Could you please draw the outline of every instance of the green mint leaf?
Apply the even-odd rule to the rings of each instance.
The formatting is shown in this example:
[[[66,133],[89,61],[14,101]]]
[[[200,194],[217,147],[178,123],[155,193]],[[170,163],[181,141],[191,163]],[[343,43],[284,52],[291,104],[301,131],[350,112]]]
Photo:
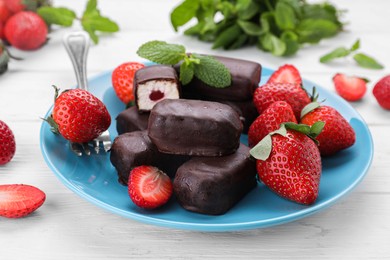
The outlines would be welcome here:
[[[301,110],[301,114],[300,118],[302,118],[307,114],[317,108],[320,107],[320,103],[316,101],[314,102],[312,102],[308,104]]]
[[[81,22],[83,29],[87,32],[94,43],[97,44],[99,40],[97,35],[96,34],[96,30],[94,30],[94,29],[88,21],[88,20],[86,21],[82,20]]]
[[[189,83],[190,83],[194,76],[194,63],[188,62],[183,62],[180,66],[180,80],[182,84],[182,85],[186,85]]]
[[[192,18],[196,16],[197,11],[199,8],[199,1],[197,0],[185,0],[185,1],[175,8],[170,15],[171,23],[175,31],[177,31],[179,27],[185,24],[191,20]]]
[[[161,41],[151,41],[144,44],[137,49],[137,54],[141,57],[157,63],[168,65],[174,65],[181,61],[186,55],[184,46],[176,44],[169,44],[165,42]]]
[[[47,24],[53,24],[60,25],[65,27],[69,27],[72,26],[73,22],[76,17],[76,16],[75,12],[67,8],[59,7],[51,7],[46,6],[39,8],[37,11],[38,15],[42,17],[44,19]]]
[[[276,23],[274,12],[265,12],[261,14],[260,18],[260,22],[261,26],[265,32],[278,32],[279,30]]]
[[[250,155],[259,160],[263,160],[263,161],[267,160],[272,150],[272,135],[277,134],[281,134],[279,135],[285,136],[287,135],[287,131],[285,125],[281,124],[280,128],[277,130],[272,132],[267,135],[255,146],[250,150]]]
[[[90,36],[93,42],[97,44],[99,39],[96,33],[98,31],[111,33],[119,31],[119,26],[113,21],[109,18],[102,16],[99,11],[97,7],[97,0],[89,0],[84,11],[83,15],[81,19],[81,24],[83,28]]]
[[[285,42],[284,42],[274,35],[270,33],[267,33],[260,37],[261,46],[266,50],[269,51],[274,55],[277,56],[281,56],[285,53],[287,48]]]
[[[321,3],[319,4],[304,4],[301,9],[302,9],[302,13],[303,19],[321,19],[328,20],[336,24],[341,25],[338,18],[338,12],[335,7],[327,3]]]
[[[97,7],[97,0],[89,0],[87,3],[84,13],[84,15],[87,14],[95,13],[98,12]]]
[[[383,65],[378,62],[373,58],[365,54],[362,53],[358,53],[354,55],[353,58],[358,64],[360,66],[364,68],[373,69],[382,69],[384,68]]]
[[[247,34],[243,34],[241,35],[226,49],[231,50],[237,49],[243,46],[248,40],[250,36],[247,35]]]
[[[326,54],[320,58],[320,62],[322,63],[326,63],[338,58],[345,57],[349,55],[351,51],[343,47],[340,47],[336,49],[327,54]]]
[[[276,6],[275,7],[275,16],[276,24],[277,24],[279,28],[283,30],[294,29],[296,24],[296,19],[295,14],[293,8],[289,5],[283,2],[277,2]]]
[[[237,23],[240,27],[247,35],[254,36],[259,36],[264,33],[263,29],[258,25],[255,23],[247,21],[242,20],[238,20]]]
[[[239,25],[237,24],[235,24],[230,27],[229,27],[220,33],[215,40],[213,45],[212,48],[214,49],[222,47],[227,48],[231,45],[238,36],[242,34],[242,31]]]
[[[280,37],[281,40],[285,43],[286,47],[286,49],[283,55],[285,56],[289,56],[295,54],[299,49],[300,45],[298,41],[298,35],[291,31],[284,31]]]
[[[230,72],[226,67],[226,66],[214,58],[210,56],[199,55],[197,54],[191,54],[196,58],[200,60],[200,64],[194,64],[194,75],[199,79],[208,85],[212,87],[219,88],[223,88],[227,87],[231,85],[231,76]]]
[[[241,4],[240,1],[238,1],[236,7],[238,11],[238,17],[242,20],[249,20],[251,19],[259,12],[260,8],[258,4],[257,4],[253,1],[243,0]]]
[[[296,29],[301,43],[318,43],[321,39],[331,37],[338,33],[340,29],[338,25],[331,21],[323,19],[303,19],[298,25]]]
[[[87,24],[87,27],[92,29],[93,31],[110,32],[115,32],[119,31],[119,26],[113,21],[106,17],[101,16],[97,15],[88,15],[84,16],[82,21],[84,25]]]
[[[350,52],[353,52],[359,49],[360,47],[360,39],[356,40],[355,42],[350,49]]]

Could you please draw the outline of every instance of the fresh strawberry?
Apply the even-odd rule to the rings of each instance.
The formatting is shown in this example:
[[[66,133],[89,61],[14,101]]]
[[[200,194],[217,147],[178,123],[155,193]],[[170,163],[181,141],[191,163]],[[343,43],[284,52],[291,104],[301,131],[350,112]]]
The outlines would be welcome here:
[[[8,8],[11,12],[16,13],[20,12],[26,9],[26,5],[22,2],[27,0],[4,0],[5,3]]]
[[[271,76],[268,81],[268,83],[294,83],[298,85],[302,85],[302,79],[299,72],[295,66],[288,64],[286,64],[278,68]]]
[[[44,192],[37,188],[33,186],[21,184],[10,184],[6,185],[0,185],[0,216],[11,218],[18,218],[23,217],[28,215],[40,207],[44,203],[46,196]]]
[[[149,209],[153,209],[161,206],[167,203],[173,192],[173,188],[172,183],[169,177],[163,172],[157,168],[152,166],[138,166],[133,169],[130,174],[128,185],[128,189],[129,195],[132,201],[138,206],[142,208]]]
[[[380,106],[385,109],[390,109],[390,75],[386,75],[388,76],[383,77],[380,81],[376,83],[373,89],[373,94],[375,97]]]
[[[282,124],[281,128],[267,136],[271,142],[261,142],[251,150],[251,154],[257,159],[256,164],[258,175],[261,181],[273,191],[280,196],[301,204],[309,205],[314,203],[318,196],[321,171],[321,160],[320,153],[316,144],[307,134],[313,135],[314,138],[321,129],[317,128],[319,131],[315,133],[310,132],[314,129],[304,125],[304,128],[309,132],[305,134],[298,131],[296,131],[303,126],[301,124],[296,130],[288,129],[287,124],[293,124],[287,122],[286,126]],[[270,150],[264,154],[264,149]]]
[[[251,125],[248,132],[248,143],[250,147],[254,146],[260,141],[268,134],[273,131],[279,129],[281,123],[288,122],[292,122],[297,123],[294,113],[291,107],[287,102],[283,101],[276,101],[269,106]]]
[[[2,23],[4,24],[12,14],[12,13],[6,5],[5,1],[4,0],[0,0],[0,24]]]
[[[4,31],[4,26],[2,22],[0,22],[0,41],[5,39],[3,31]],[[2,49],[1,50],[2,52]]]
[[[14,136],[12,131],[4,122],[0,120],[0,165],[3,165],[9,162],[13,157],[15,153],[16,149],[16,145]]]
[[[356,101],[361,99],[364,95],[367,89],[367,88],[366,84],[367,80],[359,77],[353,76],[348,76],[344,74],[338,73],[333,78],[334,85],[337,93],[346,100],[349,101]]]
[[[276,101],[285,101],[290,104],[294,112],[296,118],[300,118],[300,113],[303,107],[310,103],[310,99],[308,94],[306,92],[301,86],[296,84],[280,83],[267,83],[262,86],[256,89],[254,93],[253,101],[260,115],[270,104]]]
[[[56,88],[55,102],[52,115],[45,120],[52,126],[52,131],[56,133],[60,133],[64,138],[72,142],[81,143],[90,141],[97,137],[106,130],[107,130],[111,122],[111,118],[106,107],[99,99],[89,92],[81,89],[73,89],[62,92],[58,97],[58,89]]]
[[[321,133],[316,138],[319,143],[319,148],[321,155],[326,156],[330,156],[343,149],[345,149],[351,146],[355,143],[356,136],[354,130],[344,117],[335,109],[329,106],[320,106],[305,114],[301,119],[301,123],[309,125],[313,125],[316,121],[322,121],[326,123]]]
[[[133,84],[134,75],[137,70],[144,67],[144,64],[136,62],[127,62],[129,63],[124,63],[119,66],[113,71],[112,76],[112,81],[113,87],[119,99],[126,104],[128,104],[132,101],[134,101]]]
[[[23,50],[32,50],[36,49],[40,47],[46,42],[48,31],[47,25],[44,21],[40,16],[33,12],[27,11],[23,11],[14,15],[9,19],[5,25],[4,32],[6,38],[9,43],[16,48]]]

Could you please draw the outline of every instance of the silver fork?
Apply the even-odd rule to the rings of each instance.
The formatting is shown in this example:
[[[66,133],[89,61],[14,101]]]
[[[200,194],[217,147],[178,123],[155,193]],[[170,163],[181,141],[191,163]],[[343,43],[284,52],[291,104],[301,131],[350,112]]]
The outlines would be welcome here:
[[[79,88],[88,91],[88,84],[86,70],[86,64],[90,41],[89,35],[83,31],[78,31],[65,34],[63,38],[63,43],[69,55],[73,65],[78,85],[77,88]],[[95,139],[88,143],[78,143],[70,142],[70,148],[77,156],[82,156],[83,152],[87,155],[91,154],[90,146],[91,144],[95,151],[98,154],[100,150],[100,145],[102,145],[105,152],[109,151],[111,147],[111,139],[108,130],[106,130],[99,136]]]

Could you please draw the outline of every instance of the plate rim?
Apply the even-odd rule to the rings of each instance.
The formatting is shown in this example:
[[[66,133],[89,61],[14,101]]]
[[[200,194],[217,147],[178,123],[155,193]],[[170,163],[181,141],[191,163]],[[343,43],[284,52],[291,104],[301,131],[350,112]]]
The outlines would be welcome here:
[[[368,137],[368,143],[370,144],[369,157],[362,170],[360,175],[344,189],[336,195],[320,203],[315,204],[295,212],[281,216],[258,221],[226,223],[193,223],[159,219],[144,215],[123,210],[97,199],[91,195],[84,192],[78,188],[65,178],[63,174],[59,172],[53,163],[49,160],[47,148],[43,146],[43,137],[48,124],[43,121],[40,128],[40,149],[46,163],[59,180],[68,188],[80,197],[97,206],[109,212],[147,224],[170,228],[196,231],[219,232],[224,232],[264,228],[283,224],[295,221],[306,217],[328,208],[344,197],[357,187],[367,174],[372,164],[374,152],[374,145],[372,135],[366,122],[356,109],[351,106],[348,102],[323,87],[319,86],[322,89],[328,92],[339,102],[346,106],[355,114],[354,117],[361,121],[365,132]],[[112,73],[112,70],[107,70],[87,79],[93,81]],[[53,107],[53,104],[45,114],[45,118],[50,115]],[[313,85],[318,85],[309,80],[303,78],[303,82],[309,83]],[[274,71],[273,69],[264,66],[263,69]],[[262,77],[267,76],[262,73]]]

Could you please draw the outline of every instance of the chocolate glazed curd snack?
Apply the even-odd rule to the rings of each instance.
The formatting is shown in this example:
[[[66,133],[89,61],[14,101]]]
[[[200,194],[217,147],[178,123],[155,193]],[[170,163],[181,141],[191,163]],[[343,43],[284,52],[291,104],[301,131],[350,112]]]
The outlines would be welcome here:
[[[232,207],[256,186],[256,162],[250,158],[248,146],[241,144],[238,150],[231,155],[219,157],[195,157],[183,164],[177,171],[174,181],[174,191],[180,205],[187,210],[205,214],[217,215],[223,214]]]
[[[116,120],[116,125],[117,131],[119,135],[127,132],[131,132],[141,130],[146,130],[147,128],[148,123],[149,113],[139,113],[139,112],[136,106],[132,106],[132,107],[126,109],[117,115]]]
[[[146,131],[133,131],[135,132],[125,133],[120,135],[115,138],[111,149],[110,160],[113,166],[116,168],[118,176],[118,180],[122,185],[127,185],[130,172],[134,167],[144,165],[149,165],[157,167],[161,169],[171,177],[175,175],[177,169],[181,164],[190,159],[190,157],[186,156],[167,154],[163,154],[158,151],[156,147],[149,138]]]
[[[173,99],[166,99],[156,104],[150,114],[148,125],[148,133],[151,140],[157,147],[160,152],[172,154],[177,154],[195,156],[221,156],[230,154],[235,152],[239,146],[240,137],[243,127],[237,112],[229,106],[216,102],[195,100]]]
[[[262,68],[260,64],[255,62],[232,58],[217,56],[212,56],[225,65],[230,72],[232,80],[231,85],[225,88],[216,88],[209,86],[195,77],[193,79],[190,83],[182,87],[183,95],[186,96],[195,96],[199,95],[204,97],[209,100],[218,99],[218,100],[243,101],[252,100],[253,93],[258,86],[260,81],[261,73]],[[178,63],[175,67],[176,71],[180,71],[180,67]]]

